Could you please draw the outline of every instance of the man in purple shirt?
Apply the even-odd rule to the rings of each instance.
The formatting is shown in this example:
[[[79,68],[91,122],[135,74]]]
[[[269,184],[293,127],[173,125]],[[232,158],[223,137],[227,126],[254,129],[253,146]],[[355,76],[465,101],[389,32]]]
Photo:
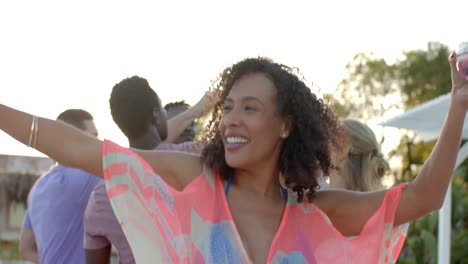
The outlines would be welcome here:
[[[110,108],[113,119],[118,126],[128,139],[130,147],[148,150],[156,149],[160,150],[179,151],[199,153],[202,149],[199,145],[188,142],[181,144],[171,144],[166,142],[173,142],[184,130],[188,126],[192,124],[194,120],[212,109],[214,101],[208,93],[193,107],[176,116],[167,122],[167,113],[162,106],[158,96],[145,79],[135,76],[123,80],[114,86],[110,99]],[[106,193],[105,183],[101,181],[92,192],[84,216],[85,233],[84,244],[87,264],[109,263],[112,245],[117,252],[119,259],[119,263],[135,263],[132,252],[121,227],[114,213]]]
[[[65,167],[61,165],[54,165],[50,170],[39,178],[31,190],[28,197],[28,205],[20,237],[20,253],[23,259],[38,263],[85,263],[83,248],[83,215],[91,192],[95,186],[99,182],[99,178],[79,169]],[[85,131],[92,135],[97,137],[98,133],[94,124],[92,116],[86,111],[79,109],[70,109],[61,114],[56,118]]]

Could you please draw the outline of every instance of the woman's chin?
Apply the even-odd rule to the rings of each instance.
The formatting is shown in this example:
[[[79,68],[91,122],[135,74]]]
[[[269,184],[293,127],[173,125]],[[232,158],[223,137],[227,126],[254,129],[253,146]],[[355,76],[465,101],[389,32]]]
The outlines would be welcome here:
[[[240,169],[244,167],[245,163],[245,161],[233,158],[226,157],[226,164],[230,167],[236,169]]]

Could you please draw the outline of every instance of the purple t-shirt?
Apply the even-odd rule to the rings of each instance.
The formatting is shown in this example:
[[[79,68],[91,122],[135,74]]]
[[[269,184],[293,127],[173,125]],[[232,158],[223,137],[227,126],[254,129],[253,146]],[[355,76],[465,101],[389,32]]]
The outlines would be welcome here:
[[[23,223],[24,228],[30,230],[34,233],[39,255],[40,263],[85,263],[83,247],[83,216],[91,192],[99,181],[99,178],[79,169],[65,167],[58,165],[52,167],[49,171],[39,178],[31,190],[28,197],[28,208]]]
[[[119,263],[126,264],[135,263],[135,261],[131,250],[121,226],[114,213],[108,198],[104,181],[100,181],[96,186],[89,198],[88,204],[84,216],[84,227],[85,231],[84,236],[84,249],[100,249],[112,244],[116,250],[119,258]],[[196,153],[200,153],[200,146],[197,145],[190,142],[179,144],[160,144],[155,150],[174,151]]]

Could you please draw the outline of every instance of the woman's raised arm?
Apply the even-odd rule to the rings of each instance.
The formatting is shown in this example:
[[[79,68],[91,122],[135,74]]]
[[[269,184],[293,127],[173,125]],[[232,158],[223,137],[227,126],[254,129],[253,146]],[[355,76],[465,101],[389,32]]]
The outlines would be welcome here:
[[[103,177],[102,152],[102,141],[74,127],[63,122],[37,117],[0,104],[0,129],[19,141],[34,148],[52,158],[63,165],[82,169],[99,177]],[[181,190],[202,172],[203,167],[199,156],[183,153],[134,150],[148,162],[156,173],[160,175],[167,183],[176,189]]]
[[[63,165],[82,169],[102,178],[102,159],[101,155],[102,141],[76,128],[61,121],[57,121],[44,118],[40,118],[0,104],[0,128],[12,137],[26,145],[31,144],[31,146],[55,160]],[[36,117],[37,122],[33,122]]]

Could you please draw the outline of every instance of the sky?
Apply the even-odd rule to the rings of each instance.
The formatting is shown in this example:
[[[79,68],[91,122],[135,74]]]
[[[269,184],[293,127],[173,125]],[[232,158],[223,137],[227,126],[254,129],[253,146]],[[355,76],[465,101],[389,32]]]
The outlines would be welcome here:
[[[460,21],[464,11],[468,10],[468,1],[459,0],[393,1],[362,0],[352,1],[243,1],[87,1],[17,1],[0,1],[0,103],[44,117],[55,119],[58,114],[67,108],[83,108],[93,114],[101,138],[107,138],[126,146],[128,142],[111,119],[108,101],[112,86],[126,77],[138,75],[147,79],[165,104],[173,101],[184,100],[191,104],[196,103],[222,69],[246,57],[267,56],[277,61],[300,69],[315,93],[333,92],[340,80],[346,76],[345,65],[359,52],[371,52],[392,62],[405,50],[424,49],[429,41],[438,41],[455,49],[460,42],[468,40],[464,21]],[[0,131],[0,154],[44,156],[40,153],[25,147]]]

